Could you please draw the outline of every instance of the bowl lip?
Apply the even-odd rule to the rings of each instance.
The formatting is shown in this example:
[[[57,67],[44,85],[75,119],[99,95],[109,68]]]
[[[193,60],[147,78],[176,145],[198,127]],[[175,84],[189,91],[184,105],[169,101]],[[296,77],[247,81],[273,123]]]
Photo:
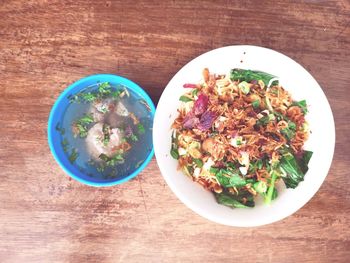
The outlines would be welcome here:
[[[67,169],[65,165],[61,161],[58,155],[53,143],[54,139],[53,133],[55,129],[55,124],[53,120],[54,114],[63,100],[66,99],[70,91],[80,84],[90,80],[97,80],[100,78],[106,78],[115,79],[122,84],[126,82],[131,83],[133,87],[125,86],[129,89],[139,94],[142,98],[146,100],[151,109],[152,123],[154,122],[155,111],[155,107],[153,102],[149,95],[136,83],[131,80],[121,76],[113,74],[93,74],[82,78],[74,82],[64,89],[55,101],[55,102],[51,109],[48,120],[48,142],[50,150],[55,160],[59,165],[64,172],[68,175],[75,180],[79,182],[90,186],[99,187],[106,187],[121,184],[130,180],[138,175],[150,162],[154,155],[154,146],[152,141],[151,151],[141,165],[134,171],[129,175],[120,179],[116,179],[115,181],[101,182],[96,182],[87,180],[78,176]]]
[[[163,174],[164,170],[162,164],[159,163],[158,159],[160,159],[159,152],[157,152],[158,144],[154,137],[158,126],[154,125],[153,135],[156,160],[163,177],[174,194],[184,204],[193,211],[202,217],[213,222],[233,227],[257,227],[274,223],[283,220],[296,212],[310,201],[318,191],[329,173],[334,155],[336,133],[335,132],[335,125],[333,113],[327,97],[319,84],[313,76],[300,64],[295,60],[288,56],[276,50],[260,46],[250,45],[229,45],[210,50],[199,55],[189,61],[175,73],[175,74],[169,81],[159,99],[158,105],[161,105],[164,92],[176,77],[183,72],[184,68],[193,61],[201,58],[209,53],[214,53],[225,49],[236,48],[259,49],[263,51],[272,52],[286,58],[301,68],[315,83],[319,88],[325,98],[327,103],[324,107],[328,107],[330,115],[330,121],[332,139],[331,137],[332,145],[327,171],[323,179],[305,199],[305,200],[296,206],[295,208],[281,216],[273,218],[270,220],[265,220],[258,223],[249,223],[241,222],[232,224],[225,219],[217,217],[209,213],[204,209],[198,207],[191,202],[189,197],[181,194],[171,182],[169,177]],[[154,124],[158,124],[158,108],[157,109],[154,119]]]

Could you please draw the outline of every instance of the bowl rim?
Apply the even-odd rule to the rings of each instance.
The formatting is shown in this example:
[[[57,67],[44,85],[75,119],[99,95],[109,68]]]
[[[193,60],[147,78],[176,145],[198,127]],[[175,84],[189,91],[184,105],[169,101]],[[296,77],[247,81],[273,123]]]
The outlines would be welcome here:
[[[213,222],[229,226],[238,227],[256,227],[273,223],[284,219],[296,212],[310,201],[318,191],[329,173],[334,155],[335,143],[335,125],[333,113],[328,100],[323,90],[314,77],[300,64],[295,60],[288,56],[276,50],[260,46],[250,45],[229,45],[210,50],[194,57],[176,72],[169,81],[160,98],[154,120],[154,129],[153,134],[156,160],[163,176],[169,187],[175,195],[183,204],[202,217]],[[160,121],[159,118],[159,105],[161,105],[164,100],[163,93],[174,81],[185,69],[189,64],[200,59],[210,53],[214,53],[220,50],[231,49],[229,48],[246,49],[258,49],[262,51],[277,53],[280,56],[285,58],[299,67],[308,75],[308,77],[314,81],[320,89],[320,91],[326,100],[327,104],[323,105],[329,109],[330,116],[331,138],[329,138],[332,142],[332,146],[329,150],[331,151],[327,166],[327,171],[322,180],[306,198],[291,210],[284,214],[274,218],[257,223],[235,222],[234,224],[223,218],[218,217],[207,212],[207,210],[199,207],[192,202],[188,196],[182,194],[174,185],[170,179],[170,176],[163,174],[165,168],[159,162],[162,152],[159,152],[159,144],[155,139],[156,132],[158,128],[157,127]]]
[[[138,175],[149,164],[152,159],[154,155],[154,146],[152,141],[151,150],[141,165],[129,175],[120,179],[116,179],[115,181],[101,182],[90,181],[86,179],[82,178],[75,174],[70,171],[63,163],[58,155],[53,143],[54,139],[53,135],[55,130],[56,124],[53,119],[54,115],[62,101],[66,99],[72,89],[81,84],[87,81],[93,80],[97,80],[100,78],[107,78],[114,79],[124,85],[129,89],[139,94],[147,103],[151,107],[152,124],[152,128],[155,114],[155,107],[153,102],[149,95],[136,83],[131,80],[121,76],[113,74],[93,74],[82,78],[72,83],[67,87],[60,93],[51,109],[48,120],[48,126],[47,130],[48,134],[48,142],[50,150],[55,160],[66,174],[75,180],[79,182],[90,186],[99,187],[106,187],[121,184],[130,180]],[[130,87],[124,83],[127,82],[133,86]]]

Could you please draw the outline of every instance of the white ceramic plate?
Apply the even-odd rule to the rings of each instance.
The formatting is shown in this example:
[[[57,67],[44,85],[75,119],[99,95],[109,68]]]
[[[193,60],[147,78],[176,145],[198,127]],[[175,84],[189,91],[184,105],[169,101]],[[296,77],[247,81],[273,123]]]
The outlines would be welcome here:
[[[333,155],[335,142],[335,132],[333,116],[328,102],[322,90],[314,78],[300,65],[290,58],[273,50],[255,46],[243,46],[229,46],[210,51],[194,59],[186,65],[174,76],[165,89],[158,104],[154,121],[153,138],[155,153],[161,173],[172,190],[181,201],[198,214],[217,223],[233,226],[247,227],[263,225],[283,219],[295,212],[308,202],[317,191],[326,177],[330,167]],[[172,158],[169,153],[171,146],[171,131],[170,127],[177,115],[177,109],[179,105],[179,97],[188,90],[182,87],[184,83],[198,83],[201,78],[201,71],[206,67],[213,73],[228,73],[231,68],[240,68],[264,71],[279,77],[281,85],[292,94],[293,99],[298,100],[306,99],[309,111],[306,117],[312,132],[304,148],[314,152],[310,162],[308,171],[303,182],[295,189],[280,189],[278,198],[269,206],[258,203],[253,209],[232,209],[217,203],[212,193],[204,189],[198,184],[192,181],[181,172],[177,170],[177,161]]]

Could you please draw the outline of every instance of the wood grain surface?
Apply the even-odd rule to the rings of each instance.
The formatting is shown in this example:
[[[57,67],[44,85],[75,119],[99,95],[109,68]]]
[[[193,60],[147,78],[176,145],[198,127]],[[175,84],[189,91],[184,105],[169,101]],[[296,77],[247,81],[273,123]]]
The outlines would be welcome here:
[[[349,177],[350,153],[349,129],[350,71],[350,4],[349,0],[329,1],[316,0],[300,1],[252,1],[126,1],[0,0],[0,262],[10,263],[15,262],[350,262],[350,181]],[[160,173],[155,160],[136,178],[123,185],[100,189],[86,186],[71,180],[59,167],[51,155],[47,142],[47,121],[50,110],[56,98],[72,82],[89,74],[102,73],[115,73],[130,78],[144,87],[156,104],[168,81],[187,62],[202,53],[218,47],[236,44],[250,44],[268,47],[284,53],[303,65],[318,80],[330,102],[336,122],[336,149],[331,169],[324,183],[312,200],[296,213],[280,222],[257,228],[233,228],[212,223],[194,213],[179,201],[167,186]]]

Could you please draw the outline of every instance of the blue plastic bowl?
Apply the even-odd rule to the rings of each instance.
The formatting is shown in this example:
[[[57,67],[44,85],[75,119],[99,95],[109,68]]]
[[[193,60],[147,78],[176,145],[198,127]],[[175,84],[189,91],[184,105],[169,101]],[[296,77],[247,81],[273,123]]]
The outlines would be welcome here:
[[[71,164],[63,150],[61,143],[61,134],[56,128],[57,123],[61,122],[64,113],[69,104],[68,95],[75,94],[88,86],[101,82],[108,82],[113,85],[120,84],[125,86],[140,96],[147,102],[151,109],[151,113],[152,123],[155,112],[155,107],[151,99],[148,95],[142,88],[132,81],[120,76],[109,74],[98,74],[96,75],[92,75],[79,80],[72,84],[66,89],[60,95],[53,106],[52,110],[51,110],[48,122],[48,141],[50,149],[55,159],[60,166],[69,176],[78,181],[85,184],[96,187],[117,185],[127,181],[133,178],[145,168],[151,160],[154,154],[153,144],[151,150],[143,163],[130,174],[116,178],[110,179],[97,178],[89,176],[80,171],[74,164]]]

